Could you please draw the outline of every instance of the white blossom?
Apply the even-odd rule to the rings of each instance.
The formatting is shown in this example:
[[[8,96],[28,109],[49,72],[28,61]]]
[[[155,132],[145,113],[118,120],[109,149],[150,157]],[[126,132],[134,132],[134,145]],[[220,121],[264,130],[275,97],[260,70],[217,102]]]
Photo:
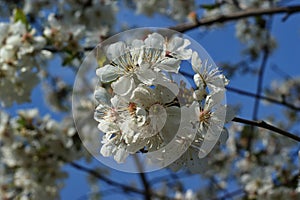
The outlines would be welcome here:
[[[151,85],[162,82],[166,83],[160,72],[161,71],[178,73],[180,61],[180,58],[188,59],[192,51],[185,48],[190,44],[187,40],[179,39],[175,37],[171,41],[168,48],[174,52],[174,57],[168,57],[166,42],[162,35],[155,33],[149,35],[144,41],[138,40],[133,40],[131,45],[129,45],[124,42],[119,42],[112,44],[107,47],[106,54],[111,63],[97,69],[96,72],[102,82],[112,82],[111,85],[115,93],[124,96],[130,95],[138,83],[143,83],[147,85]]]
[[[207,60],[203,63],[199,56],[197,52],[193,52],[192,59],[192,65],[193,69],[196,74],[194,76],[194,81],[196,85],[199,89],[200,91],[207,88],[212,92],[220,89],[224,89],[224,88],[228,83],[228,81],[224,75],[220,72],[218,68],[213,68],[213,66],[208,64],[208,60]],[[202,93],[204,92],[199,92]]]
[[[74,138],[75,130],[70,119],[59,123],[50,118],[50,116],[40,117],[37,108],[30,110],[20,110],[18,116],[14,118],[8,118],[8,115],[1,111],[1,125],[2,132],[0,135],[0,144],[1,166],[4,166],[1,176],[1,180],[7,181],[0,181],[0,193],[3,198],[17,198],[44,199],[51,199],[58,198],[61,187],[61,182],[67,175],[61,168],[63,164],[81,157],[80,149],[76,149],[74,143]]]
[[[190,189],[188,189],[185,193],[179,192],[181,191],[176,191],[174,199],[175,198],[177,200],[196,200],[197,198],[196,194]]]
[[[2,89],[0,101],[3,106],[11,106],[14,102],[21,103],[30,101],[30,96],[32,89],[36,86],[39,81],[38,75],[39,67],[39,63],[42,63],[44,58],[40,53],[41,49],[45,47],[46,43],[45,38],[36,34],[36,30],[32,28],[26,28],[26,24],[20,21],[12,22],[0,23],[1,31],[2,31],[0,41],[0,78],[1,76],[0,85]]]

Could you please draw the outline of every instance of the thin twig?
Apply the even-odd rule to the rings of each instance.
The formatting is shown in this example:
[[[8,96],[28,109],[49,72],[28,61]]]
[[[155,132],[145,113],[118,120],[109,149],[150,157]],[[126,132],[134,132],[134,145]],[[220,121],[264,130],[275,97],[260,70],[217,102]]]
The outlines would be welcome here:
[[[143,166],[139,159],[140,158],[136,155],[134,155],[134,159],[137,167],[139,171],[139,176],[144,187],[145,192],[144,195],[144,199],[147,200],[151,200],[151,194],[152,194],[150,185],[148,180],[147,179],[146,175],[145,175]]]
[[[45,50],[49,51],[53,53],[62,53],[66,51],[66,50],[62,48],[60,49],[61,48],[56,48],[52,46],[47,46],[42,49]],[[97,47],[95,46],[91,46],[87,47],[83,47],[80,51],[80,49],[78,49],[78,52],[91,51],[95,48]]]
[[[272,15],[276,14],[287,13],[290,15],[295,13],[300,12],[300,5],[297,5],[293,6],[280,7],[264,8],[253,8],[241,11],[235,12],[230,14],[213,17],[202,18],[196,22],[190,23],[184,23],[168,28],[181,32],[185,32],[196,28],[202,26],[207,26],[212,25],[217,23],[221,23],[238,20],[239,19],[250,17],[265,15]]]
[[[232,121],[240,123],[245,124],[262,128],[273,131],[274,132],[279,133],[279,134],[290,138],[298,142],[300,142],[300,137],[298,137],[298,136],[283,130],[267,123],[264,121],[259,121],[249,120],[237,117],[235,117]]]
[[[171,29],[175,30],[179,32],[185,32],[196,28],[202,26],[209,26],[218,23],[222,23],[226,22],[233,21],[244,18],[257,16],[264,15],[269,15],[280,14],[284,13],[289,15],[289,16],[295,13],[300,12],[300,5],[297,5],[293,6],[280,7],[266,8],[268,9],[263,8],[257,9],[258,8],[252,9],[251,9],[235,12],[231,14],[218,16],[213,18],[209,17],[210,18],[203,18],[199,20],[196,22],[179,24],[175,26],[169,27],[169,29]],[[49,46],[44,48],[44,50],[46,50],[50,51],[54,53],[64,52],[64,50],[63,49],[59,49]],[[93,50],[96,46],[91,46],[89,47],[85,47],[84,46],[83,51],[89,51]]]
[[[120,188],[125,192],[130,192],[142,195],[146,195],[146,191],[133,187],[126,185],[122,183],[117,182],[110,179],[105,176],[102,175],[96,171],[87,167],[86,167],[74,162],[71,162],[70,165],[76,169],[87,173],[93,176],[98,179],[103,181],[109,185],[114,186]],[[170,199],[169,197],[152,192],[151,195],[151,196],[156,197],[162,199]]]
[[[260,98],[258,98],[260,95],[262,91],[263,86],[263,82],[264,74],[267,64],[268,56],[269,56],[268,49],[265,49],[263,53],[263,56],[261,65],[259,69],[259,71],[257,83],[256,93],[255,97],[255,101],[253,110],[253,114],[252,118],[253,120],[257,120],[259,107],[260,102]]]
[[[284,101],[280,101],[266,96],[260,95],[254,93],[239,89],[232,87],[227,86],[226,88],[228,91],[243,95],[251,97],[256,97],[278,105],[284,106],[291,109],[295,111],[300,111],[300,107],[298,107],[294,105],[288,103]]]
[[[260,95],[262,91],[263,87],[264,74],[267,67],[267,64],[269,56],[269,48],[267,44],[263,47],[262,59],[261,64],[259,68],[259,71],[257,81],[256,95]],[[257,120],[259,111],[260,101],[261,99],[257,97],[256,96],[253,109],[252,118],[253,120]],[[270,16],[267,22],[267,25],[266,30],[269,30],[265,33],[266,35],[266,42],[269,43],[270,41],[270,36],[269,32],[271,31],[272,22],[273,20],[272,16]],[[251,151],[253,137],[253,135],[249,135],[248,140],[247,149],[250,153]],[[254,126],[251,127],[251,132],[254,132]]]
[[[236,88],[228,86],[226,86],[226,89],[230,92],[236,93],[239,94],[246,96],[257,98],[262,99],[260,100],[265,100],[272,103],[286,107],[291,109],[295,111],[300,111],[300,107],[298,107],[285,101],[281,101],[270,97],[264,96],[260,94],[257,94],[243,90]],[[180,72],[181,74],[186,76],[190,78],[193,78],[193,75],[185,72]]]

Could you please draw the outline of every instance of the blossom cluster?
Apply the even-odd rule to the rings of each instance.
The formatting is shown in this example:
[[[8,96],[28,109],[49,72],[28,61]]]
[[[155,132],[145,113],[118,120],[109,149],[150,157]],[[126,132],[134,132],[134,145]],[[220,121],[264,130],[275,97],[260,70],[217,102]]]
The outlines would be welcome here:
[[[158,159],[165,159],[169,153],[183,155],[172,163],[174,169],[177,170],[183,167],[187,167],[193,172],[198,172],[199,168],[196,162],[201,162],[200,158],[205,157],[212,149],[217,142],[227,136],[224,127],[225,120],[230,120],[230,116],[226,116],[227,107],[224,102],[225,94],[225,86],[229,82],[218,68],[212,66],[208,60],[202,61],[198,53],[190,48],[191,41],[176,34],[168,37],[155,32],[147,35],[144,39],[137,39],[112,43],[105,47],[105,52],[108,62],[97,69],[96,73],[103,87],[97,87],[94,94],[98,104],[96,108],[94,118],[99,122],[98,129],[104,133],[102,140],[101,154],[106,157],[111,156],[119,163],[123,163],[130,154],[141,152],[146,154],[158,151],[162,149],[175,139],[182,146],[186,146],[182,150],[187,152],[167,152]],[[182,63],[188,61],[195,73],[194,78],[195,89],[191,91],[186,84],[176,82],[175,75],[180,75],[179,69],[183,67]]]
[[[40,71],[44,70],[43,65],[46,65],[45,61],[52,57],[52,52],[60,52],[61,54],[63,65],[68,65],[79,66],[82,56],[82,52],[100,42],[110,34],[114,32],[119,3],[113,0],[99,0],[86,1],[64,0],[56,3],[46,0],[27,0],[19,3],[18,7],[23,6],[22,9],[14,9],[14,2],[5,2],[3,8],[7,8],[8,10],[3,9],[3,13],[14,13],[9,22],[1,22],[0,52],[0,74],[1,80],[0,84],[3,89],[1,93],[0,100],[2,106],[8,107],[15,103],[22,103],[30,101],[31,92],[40,81]],[[187,18],[188,13],[193,9],[194,1],[165,1],[164,5],[161,13],[181,21]],[[139,1],[132,1],[136,5],[137,13],[148,14],[146,7],[149,8],[155,4],[148,1],[143,2]],[[24,80],[28,80],[25,85]]]
[[[42,50],[46,44],[44,37],[36,35],[36,30],[31,27],[19,16],[23,14],[19,10],[15,10],[14,18],[9,22],[1,22],[0,25],[0,71],[1,101],[3,106],[10,106],[13,102],[22,103],[30,100],[30,92],[35,87],[38,82],[38,77],[39,65],[43,59],[47,59],[49,52],[48,52]]]
[[[0,112],[0,154],[1,158],[0,169],[0,195],[2,199],[58,199],[60,190],[63,186],[62,180],[67,177],[67,173],[62,170],[64,164],[76,160],[83,156],[82,149],[78,147],[76,130],[71,119],[65,120],[59,123],[48,116],[40,117],[37,109],[30,110],[20,110],[17,117],[12,118],[4,112]]]
[[[158,12],[159,13],[164,14],[178,21],[184,21],[187,19],[188,15],[194,11],[195,5],[195,1],[193,0],[180,1],[174,0],[156,0],[152,1],[142,0],[133,0],[134,3],[136,7],[136,12],[140,14],[145,14],[149,16],[153,15],[153,14]]]
[[[271,88],[267,89],[266,91],[266,95],[279,101],[280,101],[292,104],[293,105],[296,107],[300,107],[299,90],[300,92],[300,78],[299,76],[297,77],[286,77],[286,80],[282,81],[273,81],[271,84]]]
[[[247,198],[258,199],[272,199],[299,198],[300,194],[296,184],[300,184],[298,179],[297,181],[299,165],[297,156],[298,150],[290,147],[296,147],[298,144],[290,140],[286,140],[279,136],[272,134],[269,130],[259,129],[254,132],[250,132],[250,127],[232,123],[228,130],[231,134],[224,146],[222,150],[215,148],[212,153],[206,157],[207,165],[197,165],[206,171],[201,175],[210,180],[214,180],[214,184],[217,185],[216,191],[222,192],[231,190],[232,184],[227,180],[234,177],[235,182],[242,191],[247,193]],[[214,195],[207,192],[210,188],[210,186],[202,188],[198,191],[198,196],[204,199],[214,198]],[[247,150],[249,135],[251,135],[252,146]],[[272,123],[270,120],[268,123]]]
[[[61,6],[58,6],[58,13],[50,13],[47,17],[48,26],[44,29],[44,34],[51,44],[56,48],[65,50],[70,52],[75,53],[82,50],[84,46],[93,46],[98,43],[112,31],[112,28],[115,23],[115,17],[117,10],[116,2],[110,0],[98,2],[96,1],[90,1],[90,3],[85,6],[81,3],[77,1],[70,0],[60,1]],[[68,7],[65,5],[69,5]]]

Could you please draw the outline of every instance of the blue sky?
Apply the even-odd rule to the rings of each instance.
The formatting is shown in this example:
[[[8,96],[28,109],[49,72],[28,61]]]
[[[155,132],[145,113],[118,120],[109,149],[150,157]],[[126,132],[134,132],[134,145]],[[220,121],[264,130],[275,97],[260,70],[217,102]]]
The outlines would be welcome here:
[[[273,79],[282,79],[282,77],[271,69],[270,65],[274,63],[282,70],[293,77],[300,76],[300,22],[300,15],[293,15],[285,22],[281,21],[283,15],[275,17],[273,24],[272,32],[277,39],[278,43],[278,48],[272,55],[269,60],[264,79],[264,86],[268,86]],[[186,33],[201,44],[207,51],[217,64],[223,61],[238,62],[241,58],[242,45],[235,37],[234,23],[228,23],[223,27],[213,29],[202,34],[198,29]],[[70,167],[69,165],[63,168],[68,171],[70,175],[66,181],[65,186],[61,193],[62,199],[79,199],[87,199],[82,196],[87,194],[89,190],[86,180],[86,174]],[[151,18],[135,15],[131,10],[120,8],[120,12],[118,16],[118,23],[126,22],[130,25],[141,27],[153,26],[160,27],[166,27],[174,25],[174,21],[156,14]],[[47,106],[40,94],[42,90],[40,86],[34,90],[32,96],[33,102],[19,106],[14,106],[6,110],[15,115],[15,110],[21,107],[24,108],[38,107],[42,114],[51,113],[58,121],[63,115],[51,111]],[[243,108],[240,116],[251,119],[254,99],[227,92],[227,102],[230,104],[242,104]],[[257,79],[249,75],[239,75],[230,80],[230,86],[249,91],[255,91]],[[129,184],[135,182],[140,185],[139,179],[137,174],[130,174],[110,169],[110,177],[115,180],[120,182]],[[59,67],[60,60],[56,59],[50,64],[54,72],[70,80],[71,78],[69,69]],[[259,118],[262,119],[271,113],[278,114],[281,108],[277,106],[265,106],[261,103],[259,115]],[[184,180],[185,187],[197,189],[202,184],[198,177],[188,179]],[[162,170],[149,173],[146,176],[150,179],[165,174],[166,170]],[[106,168],[99,161],[93,161],[92,165]],[[100,189],[109,189],[110,187],[101,182]],[[116,195],[108,195],[103,199],[116,199]]]

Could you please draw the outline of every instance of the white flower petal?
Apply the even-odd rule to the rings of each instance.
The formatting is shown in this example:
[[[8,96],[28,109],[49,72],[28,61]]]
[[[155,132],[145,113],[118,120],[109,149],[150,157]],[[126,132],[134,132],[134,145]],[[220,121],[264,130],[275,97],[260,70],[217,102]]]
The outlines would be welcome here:
[[[202,67],[202,63],[201,59],[200,59],[198,54],[197,52],[193,52],[191,61],[192,67],[195,73],[200,73],[200,68]]]
[[[150,107],[149,112],[150,124],[156,133],[157,133],[162,130],[163,127],[165,126],[167,118],[167,114],[166,110],[162,105],[158,104],[155,104]]]
[[[205,98],[207,95],[207,93],[205,89],[197,89],[199,90],[195,90],[193,93],[193,98],[198,101],[205,99]]]
[[[148,87],[143,85],[139,85],[133,92],[131,97],[130,99],[135,102],[145,107],[152,105],[152,104],[157,100],[152,98],[152,89]]]
[[[121,96],[125,96],[129,94],[135,87],[134,79],[128,76],[121,76],[117,81],[112,83],[111,85],[113,89],[113,91],[117,94]]]
[[[171,53],[170,54],[177,58],[184,60],[190,59],[190,58],[192,54],[192,50],[190,49],[184,49],[192,43],[187,39],[184,39],[180,37],[176,36],[174,38],[173,36],[168,44],[167,50]]]
[[[120,128],[122,131],[122,137],[125,141],[126,144],[128,144],[132,143],[133,139],[135,133],[133,129],[131,129],[131,123],[130,125],[131,121],[129,120],[121,124]]]
[[[168,44],[168,50],[171,52],[176,51],[184,45],[184,39],[180,37],[176,36],[174,38],[173,36]]]
[[[108,59],[112,61],[113,60],[121,56],[126,53],[127,49],[126,48],[126,44],[124,42],[120,41],[118,42],[117,42],[113,44],[112,44],[107,48],[106,53]]]
[[[44,37],[40,36],[36,36],[38,37],[34,37],[34,43],[35,41],[34,45],[35,49],[42,49],[46,44],[47,43]]]
[[[104,157],[108,157],[112,155],[114,150],[116,147],[115,145],[109,142],[104,144],[103,144],[102,148],[101,146],[100,152]]]
[[[107,105],[108,105],[111,103],[109,102],[110,96],[106,90],[106,89],[102,87],[98,87],[94,92],[94,96],[95,98],[98,102],[99,103],[103,103]]]
[[[15,58],[15,51],[13,47],[14,46],[9,45],[7,45],[5,46],[0,49],[0,56],[4,61],[8,61],[16,59]]]
[[[118,68],[114,66],[110,65],[104,65],[106,66],[97,69],[96,72],[97,75],[100,79],[100,81],[106,83],[106,82],[110,82],[116,79],[117,79],[118,75]]]
[[[165,40],[164,40],[163,36],[157,33],[153,33],[151,34],[146,38],[144,42],[147,47],[158,49],[163,49],[164,47]]]
[[[192,54],[193,51],[190,49],[184,49],[178,52],[174,52],[177,54],[173,56],[175,56],[175,57],[183,60],[187,60],[191,58]]]
[[[116,96],[113,96],[110,100],[112,107],[117,108],[119,107],[120,101],[121,101],[120,96],[114,95]]]
[[[127,149],[120,147],[122,148],[118,148],[116,151],[115,156],[114,154],[114,159],[119,163],[124,163],[126,159],[129,155],[129,153],[125,150]]]
[[[200,74],[195,74],[193,78],[195,84],[199,89],[202,88],[200,89],[205,89],[205,83],[204,83],[202,78],[201,78]]]
[[[214,91],[216,91],[220,89],[224,89],[225,87],[229,82],[223,74],[219,74],[221,75],[214,76],[207,80],[208,81],[207,85],[209,89],[209,90]]]
[[[146,121],[147,117],[147,113],[145,109],[143,108],[137,107],[136,112],[136,118],[138,127],[140,127],[144,125]]]
[[[104,116],[105,116],[105,112],[107,111],[108,107],[106,105],[100,104],[96,107],[94,114],[94,119],[99,122],[102,121]]]
[[[213,148],[216,144],[218,140],[223,129],[223,125],[218,123],[213,123],[215,124],[210,124],[210,125],[207,131],[204,136],[204,140],[201,146],[201,149],[199,149],[198,156],[199,158],[203,158],[208,155],[208,154]]]
[[[111,134],[119,132],[119,128],[118,125],[112,122],[107,122],[103,120],[101,120],[101,121],[98,125],[98,129],[104,133],[109,134]]]
[[[179,92],[179,88],[177,84],[172,82],[162,74],[158,73],[160,74],[157,74],[157,79],[155,81],[156,85],[160,85],[167,88],[171,91],[174,96],[177,96]]]
[[[152,71],[154,70],[148,69],[144,69],[146,70],[139,70],[136,74],[139,80],[143,83],[148,85],[152,85],[154,80],[156,79],[156,72]]]
[[[144,41],[142,40],[136,39],[132,41],[131,46],[134,48],[138,48],[138,49],[142,48],[143,44],[144,46]]]
[[[133,142],[133,143],[127,145],[126,150],[130,153],[135,153],[142,149],[146,146],[147,142],[148,141],[144,139],[136,140],[138,139],[134,137]]]
[[[170,58],[166,59],[162,61],[155,66],[156,67],[160,69],[165,71],[170,72],[178,73],[180,65],[180,63],[181,61],[177,59],[173,58]]]
[[[218,91],[207,96],[205,102],[205,110],[211,110],[214,106],[219,105],[221,104],[224,99],[225,95],[225,90],[218,90]],[[225,114],[225,111],[224,112]]]
[[[127,107],[129,102],[128,103],[128,99],[123,97],[124,96],[114,95],[110,100],[111,104],[113,108],[124,109],[122,108]]]
[[[172,90],[166,87],[167,86],[169,85],[164,86],[162,85],[157,85],[155,91],[154,96],[155,94],[155,99],[156,99],[160,102],[164,104],[166,104],[172,102],[176,97]],[[177,84],[174,83],[174,86],[171,87],[177,87]]]
[[[8,37],[6,41],[7,46],[8,45],[17,46],[21,45],[22,41],[22,38],[18,35],[13,35],[9,37]]]

